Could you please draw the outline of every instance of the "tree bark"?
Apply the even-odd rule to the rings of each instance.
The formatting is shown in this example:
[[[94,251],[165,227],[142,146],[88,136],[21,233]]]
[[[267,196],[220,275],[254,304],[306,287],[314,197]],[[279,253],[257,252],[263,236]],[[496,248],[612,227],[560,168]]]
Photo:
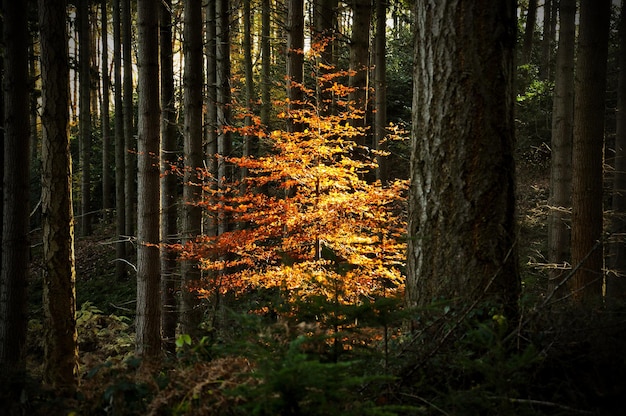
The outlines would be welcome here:
[[[28,63],[28,40],[27,3],[4,0],[2,6],[4,19],[2,33],[5,50],[3,59],[4,73],[2,80],[4,100],[2,113],[4,138],[0,143],[3,147],[2,199],[0,203],[3,207],[0,212],[2,224],[1,228],[0,297],[0,371],[7,380],[11,380],[11,375],[21,374],[24,369],[24,361],[27,321],[27,289],[30,247],[29,234],[30,160],[30,102],[29,97],[30,89]]]
[[[551,210],[548,219],[548,261],[558,267],[551,271],[549,289],[557,287],[564,275],[566,264],[570,259],[571,196],[572,174],[572,151],[574,104],[574,69],[576,0],[561,0],[559,43],[557,55],[552,120],[550,198],[548,204]]]
[[[78,383],[77,338],[75,315],[75,271],[74,248],[74,222],[72,206],[72,174],[68,132],[69,124],[69,86],[68,41],[66,21],[66,0],[39,0],[39,21],[41,37],[42,115],[43,140],[42,145],[42,198],[44,285],[43,297],[45,321],[44,379],[56,389],[72,391]]]
[[[271,106],[270,87],[272,83],[271,76],[271,59],[270,26],[270,15],[271,11],[270,0],[262,0],[262,13],[261,46],[261,106],[260,117],[262,126],[269,129],[270,127],[270,114]]]
[[[615,172],[613,187],[613,219],[611,229],[614,241],[611,245],[610,256],[610,268],[611,274],[607,278],[606,296],[612,300],[623,301],[626,297],[626,244],[624,240],[626,233],[626,7],[622,6],[619,23],[619,69],[616,117]]]
[[[79,101],[80,159],[81,197],[80,236],[86,236],[92,233],[91,215],[91,121],[91,58],[90,54],[91,48],[91,35],[89,17],[89,5],[87,1],[79,1],[77,13],[79,28]]]
[[[133,110],[132,49],[131,4],[130,0],[122,0],[122,5],[121,9],[122,17],[121,28],[124,72],[123,77],[123,108],[125,159],[125,230],[126,236],[135,236],[135,230],[137,213],[135,209],[135,203],[137,200],[135,181],[137,178],[137,166],[136,143],[134,136],[133,125],[134,115]],[[128,246],[126,250],[130,251],[132,247]]]
[[[202,222],[202,209],[198,204],[201,199],[201,187],[202,183],[199,172],[203,164],[202,133],[202,107],[203,65],[202,12],[200,0],[184,0],[184,39],[183,46],[185,58],[184,79],[184,106],[185,110],[184,127],[184,175],[183,198],[182,237],[183,244],[192,243],[201,232]],[[183,332],[196,338],[198,334],[198,327],[201,322],[203,313],[199,302],[197,290],[200,284],[201,275],[197,258],[183,261],[181,269],[183,286],[182,291],[181,323]]]
[[[545,0],[544,5],[543,36],[541,46],[541,62],[539,66],[539,76],[541,80],[550,80],[550,70],[551,50],[552,40],[551,33],[552,21],[555,17],[552,13],[552,2],[558,0]]]
[[[114,55],[113,59],[114,63],[114,94],[115,116],[114,128],[115,142],[115,182],[116,232],[118,241],[116,243],[116,265],[115,274],[118,281],[124,280],[128,275],[125,261],[127,256],[126,245],[124,238],[126,232],[125,173],[125,152],[123,115],[122,76],[121,24],[120,5],[120,0],[113,0],[113,17]]]
[[[349,112],[355,116],[351,120],[351,124],[356,127],[365,127],[367,123],[366,120],[368,90],[369,54],[369,47],[371,16],[371,0],[352,0],[353,17],[352,28],[352,32],[350,40],[350,73],[348,85],[351,89],[348,99],[350,104]],[[366,145],[367,136],[363,133],[357,136],[356,141],[358,145]]]
[[[386,74],[386,22],[387,0],[376,0],[376,23],[375,46],[375,67],[374,71],[375,83],[375,103],[374,130],[375,148],[379,152],[386,152],[388,147],[386,143],[387,128],[386,87],[387,89]],[[384,184],[387,180],[387,157],[379,153],[376,156],[378,166],[376,172],[376,179],[381,181]]]
[[[206,45],[205,49],[206,57],[206,69],[207,77],[206,84],[207,88],[206,99],[207,118],[206,123],[207,130],[206,151],[205,149],[206,157],[207,169],[210,175],[209,180],[209,187],[212,193],[217,190],[218,172],[218,163],[217,159],[218,147],[218,118],[217,85],[216,30],[216,4],[212,2],[208,2],[206,6]],[[204,232],[208,236],[216,236],[218,232],[218,225],[216,216],[209,215],[206,219],[206,224]]]
[[[110,147],[110,120],[109,116],[110,106],[110,80],[109,76],[108,31],[108,23],[107,0],[101,0],[102,61],[101,65],[102,83],[102,101],[101,118],[102,140],[102,200],[103,216],[108,222],[111,217],[111,189],[110,156],[111,152]]]
[[[177,178],[171,167],[177,164],[177,134],[173,61],[171,0],[166,0],[160,7],[160,46],[161,84],[161,195],[161,240],[163,244],[161,250],[161,288],[163,309],[162,320],[162,334],[165,350],[171,354],[175,353],[175,341],[177,320],[177,300],[176,293],[178,284],[176,253],[166,245],[176,243],[177,235],[177,211],[178,199],[176,190]]]
[[[138,196],[137,289],[136,340],[136,353],[148,363],[160,359],[161,347],[161,312],[159,239],[160,225],[160,171],[158,157],[160,149],[159,63],[159,34],[158,3],[153,0],[137,0],[138,38],[138,106],[139,110],[138,127],[138,187],[141,191]]]
[[[450,0],[433,3],[422,0],[416,3],[413,127],[411,142],[411,185],[409,198],[407,276],[407,301],[410,306],[429,306],[434,300],[445,299],[461,304],[489,300],[499,305],[508,316],[515,316],[520,284],[517,265],[514,205],[514,160],[513,156],[514,128],[513,53],[516,40],[515,1],[511,0],[477,4]]]
[[[527,10],[523,44],[522,51],[522,64],[530,63],[532,55],[532,49],[534,37],[536,23],[537,11],[537,0],[529,0],[528,10]]]
[[[292,113],[296,111],[301,107],[303,99],[303,92],[301,86],[303,82],[304,48],[304,0],[288,0],[287,5],[287,44],[286,48],[287,62],[287,87],[288,111]],[[291,132],[300,131],[302,128],[302,123],[295,121],[293,117],[296,114],[290,114],[287,120],[287,129]]]
[[[230,180],[227,164],[224,158],[230,156],[231,150],[231,136],[228,130],[230,123],[231,114],[230,107],[231,102],[230,83],[230,28],[229,24],[230,10],[230,4],[229,0],[217,0],[216,15],[217,20],[216,37],[216,49],[217,71],[216,75],[217,91],[217,106],[218,132],[217,149],[219,154],[217,171],[218,175],[218,186],[220,190],[225,189]],[[218,222],[218,234],[222,234],[229,230],[229,219],[225,212],[220,212]]]
[[[602,239],[603,215],[602,197],[603,183],[603,150],[608,34],[610,19],[610,0],[581,0],[578,51],[576,65],[572,167],[573,171],[572,180],[572,266],[578,269],[569,283],[575,301],[579,303],[596,303],[601,300],[603,283],[603,243]]]

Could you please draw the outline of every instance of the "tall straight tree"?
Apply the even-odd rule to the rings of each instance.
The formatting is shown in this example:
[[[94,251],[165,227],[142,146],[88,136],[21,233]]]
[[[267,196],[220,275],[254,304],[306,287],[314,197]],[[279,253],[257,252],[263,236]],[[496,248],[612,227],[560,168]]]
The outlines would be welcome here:
[[[572,239],[571,243],[572,257],[572,264],[577,270],[570,282],[573,297],[577,302],[586,303],[598,302],[602,298],[603,278],[603,243],[602,238],[603,216],[602,196],[603,184],[603,163],[604,117],[609,28],[611,7],[611,0],[582,0],[580,4],[580,21],[575,83],[573,146],[572,163]]]
[[[243,0],[243,12],[244,28],[243,39],[244,59],[246,114],[244,121],[245,127],[251,127],[253,122],[252,117],[254,110],[254,103],[256,99],[253,77],[252,42],[251,23],[251,7],[250,0]],[[246,157],[256,154],[257,142],[254,135],[244,134],[243,156]],[[247,167],[242,167],[241,172],[242,186],[245,186],[245,179],[249,173]]]
[[[302,104],[303,96],[302,86],[303,81],[304,49],[304,0],[287,0],[287,44],[286,48],[287,62],[287,89],[288,107],[289,111],[296,110]],[[295,122],[291,117],[287,119],[287,127],[290,132],[298,131],[302,127],[301,123]]]
[[[380,152],[384,152],[388,149],[385,140],[387,133],[386,86],[386,30],[387,0],[376,0],[376,17],[374,74],[375,82],[375,105],[374,128],[374,138],[376,150]],[[384,184],[387,180],[387,164],[385,156],[380,153],[376,155],[378,167],[376,173],[376,178]]]
[[[201,180],[199,172],[203,164],[202,130],[203,80],[203,28],[201,0],[184,0],[184,39],[183,46],[185,59],[184,78],[184,107],[185,111],[184,126],[184,166],[183,207],[182,230],[183,243],[191,242],[201,233],[202,221],[202,210],[199,204],[201,197]],[[182,263],[181,271],[183,284],[182,293],[182,308],[181,320],[183,332],[196,337],[202,316],[202,311],[199,307],[199,302],[197,292],[201,276],[197,260],[187,260]]]
[[[532,53],[532,49],[534,37],[536,23],[537,13],[537,0],[529,0],[528,7],[526,15],[526,22],[524,32],[523,44],[522,49],[522,63],[526,64],[530,62]]]
[[[230,180],[225,157],[230,156],[231,150],[231,136],[228,129],[230,122],[231,115],[230,70],[230,0],[216,0],[216,61],[217,69],[216,73],[217,95],[217,115],[218,127],[217,150],[219,155],[217,168],[218,180],[218,187],[225,190],[227,182]],[[229,227],[229,220],[223,211],[218,221],[218,235],[227,231]]]
[[[111,185],[110,162],[110,119],[109,115],[110,107],[110,87],[109,64],[109,54],[108,23],[107,0],[101,0],[101,21],[102,61],[101,65],[102,91],[101,125],[102,135],[102,207],[104,212],[103,217],[109,221],[111,217]]]
[[[558,286],[563,274],[563,265],[570,259],[570,232],[571,186],[572,152],[574,101],[574,69],[576,0],[560,0],[560,20],[559,41],[556,64],[555,85],[552,116],[551,163],[550,193],[549,202],[551,209],[548,219],[548,258],[550,262],[558,266],[550,274],[550,284],[551,288]]]
[[[91,76],[91,67],[91,32],[89,18],[89,1],[79,1],[77,5],[77,13],[79,29],[79,69],[80,73],[79,84],[79,109],[80,153],[79,157],[81,176],[81,189],[80,234],[84,236],[91,234],[91,149]]]
[[[136,353],[145,358],[148,362],[159,358],[161,350],[161,312],[159,240],[160,234],[160,169],[158,159],[160,148],[159,61],[159,21],[158,17],[159,3],[154,0],[137,0],[138,52],[138,187],[141,191],[138,197],[138,218],[137,284],[136,333]]]
[[[614,275],[607,276],[606,294],[607,298],[615,300],[626,300],[626,246],[622,236],[626,235],[626,8],[623,1],[619,22],[619,68],[616,119],[615,168],[615,173],[613,185],[613,207],[614,216],[611,230],[615,236],[621,236],[611,245],[610,256],[610,268]]]
[[[552,20],[556,18],[552,12],[553,10],[552,3],[558,0],[544,0],[543,15],[543,34],[541,46],[541,62],[539,68],[539,77],[543,80],[548,80],[550,76],[550,69],[551,49],[552,41],[551,32]]]
[[[335,31],[337,20],[336,16],[337,0],[317,0],[314,4],[314,42],[322,42],[324,46],[320,54],[318,71],[322,76],[334,71],[335,61],[333,50],[333,46],[335,42]],[[322,115],[330,115],[333,109],[333,93],[327,88],[323,88],[318,91],[318,106]]]
[[[366,123],[368,77],[369,69],[369,48],[371,16],[372,12],[371,0],[351,0],[353,12],[352,31],[350,42],[350,67],[349,86],[352,90],[349,95],[349,101],[353,108],[353,112],[356,116],[350,121],[353,126],[364,127]],[[366,136],[362,134],[357,137],[357,144],[362,145],[366,145]]]
[[[122,76],[121,24],[120,4],[120,0],[113,0],[113,28],[114,50],[113,56],[114,68],[114,95],[115,117],[114,125],[115,145],[115,189],[116,225],[117,242],[116,243],[116,268],[115,275],[118,280],[122,280],[127,277],[126,258],[126,244],[123,237],[126,231],[125,226],[126,219],[125,188],[125,152],[123,115]]]
[[[39,0],[39,19],[41,50],[42,96],[42,127],[43,131],[42,148],[42,201],[44,281],[43,296],[45,323],[44,379],[59,390],[72,391],[78,383],[77,336],[75,314],[75,285],[74,224],[72,205],[72,177],[69,136],[69,89],[68,38],[66,20],[66,0]]]
[[[3,154],[5,158],[2,168],[2,208],[0,280],[0,372],[10,380],[10,376],[21,373],[24,368],[24,357],[26,338],[27,316],[27,294],[28,268],[30,249],[29,235],[30,141],[29,94],[30,90],[28,64],[28,40],[27,3],[3,0],[2,7],[4,21],[2,33],[5,50],[2,86],[6,106],[0,115],[4,120]]]
[[[135,202],[137,199],[135,183],[137,176],[137,170],[135,148],[136,146],[134,137],[133,122],[134,118],[133,109],[133,74],[132,51],[132,33],[131,16],[132,12],[130,0],[121,0],[122,4],[121,11],[121,29],[124,73],[123,74],[123,114],[125,157],[125,228],[125,234],[132,237],[135,233],[136,217]]]
[[[216,20],[216,4],[209,1],[205,7],[205,15],[206,17],[205,28],[206,39],[205,43],[206,65],[206,94],[205,98],[206,116],[206,147],[205,151],[206,157],[207,169],[213,179],[210,181],[209,185],[212,190],[217,190],[218,166],[217,156],[218,150],[218,118],[217,85],[216,30],[217,23]],[[209,236],[217,236],[218,228],[217,220],[212,217],[207,218],[204,233]]]
[[[418,0],[416,4],[413,126],[411,141],[411,184],[409,198],[407,274],[407,298],[409,306],[425,306],[440,298],[470,303],[484,299],[499,304],[506,313],[514,316],[520,287],[515,243],[514,186],[514,96],[513,83],[516,34],[516,0],[501,0],[481,3],[446,0],[434,2]]]
[[[166,0],[160,4],[160,57],[161,79],[161,211],[161,241],[166,244],[161,247],[161,285],[163,309],[162,314],[162,336],[165,348],[170,354],[175,352],[175,340],[177,320],[177,268],[176,253],[167,247],[167,244],[173,244],[177,237],[177,204],[178,200],[176,189],[177,180],[171,169],[177,162],[177,135],[174,78],[172,36],[172,7],[171,0]]]
[[[270,0],[261,0],[261,11],[262,15],[261,32],[261,105],[260,115],[261,123],[264,126],[269,126],[270,120],[271,101],[270,94],[270,87],[272,83],[271,78],[271,59],[270,26],[271,18],[270,20],[271,7]]]

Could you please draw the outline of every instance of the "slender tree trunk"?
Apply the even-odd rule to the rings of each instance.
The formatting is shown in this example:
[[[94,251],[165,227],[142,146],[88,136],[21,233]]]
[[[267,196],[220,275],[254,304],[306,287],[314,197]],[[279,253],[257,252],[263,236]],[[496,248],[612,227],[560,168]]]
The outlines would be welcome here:
[[[561,0],[559,43],[557,55],[554,96],[552,117],[551,164],[551,173],[549,205],[551,209],[548,219],[548,261],[558,266],[550,274],[550,289],[556,288],[564,274],[565,263],[570,259],[571,194],[572,176],[572,149],[574,105],[574,69],[576,0]]]
[[[108,27],[107,0],[101,0],[102,52],[101,75],[102,73],[102,101],[101,118],[102,140],[102,197],[103,217],[108,221],[111,215],[111,184],[110,161],[110,121],[109,117],[110,105],[110,80],[109,76]]]
[[[626,233],[626,9],[623,2],[619,22],[619,68],[617,102],[616,116],[615,173],[613,185],[613,218],[611,230],[615,241],[611,246],[610,257],[610,269],[613,274],[607,277],[606,297],[612,300],[623,301],[626,297],[626,244],[624,240]]]
[[[380,152],[387,152],[386,136],[387,134],[386,124],[387,126],[386,91],[387,86],[386,77],[386,22],[387,0],[376,0],[376,25],[375,48],[375,121],[375,129],[374,134],[375,138],[376,150]],[[384,184],[387,180],[387,158],[380,153],[376,157],[378,165],[376,173],[376,178]]]
[[[30,163],[30,101],[29,97],[30,89],[28,65],[28,40],[27,3],[4,0],[2,4],[3,13],[4,73],[3,79],[4,109],[0,115],[3,119],[4,135],[2,142],[4,158],[2,180],[1,236],[0,303],[0,368],[4,381],[11,381],[11,375],[19,374],[24,370],[24,366],[27,320],[27,295],[28,267],[30,250],[29,233]]]
[[[172,39],[172,29],[171,0],[166,0],[160,7],[160,41],[161,87],[161,192],[161,240],[164,244],[161,249],[161,288],[163,309],[162,322],[162,336],[166,352],[175,353],[175,341],[177,320],[177,299],[176,295],[178,279],[177,270],[176,252],[166,245],[176,243],[177,235],[177,205],[178,199],[176,190],[177,178],[171,167],[177,164],[177,139]]]
[[[78,6],[79,42],[79,65],[80,69],[79,96],[80,163],[81,179],[81,199],[80,235],[85,236],[91,234],[91,148],[91,79],[90,73],[91,69],[90,61],[91,41],[91,35],[89,17],[89,5],[87,1],[79,1]]]
[[[261,40],[261,57],[262,61],[261,66],[261,106],[260,117],[262,126],[266,128],[270,128],[270,114],[271,106],[270,87],[272,83],[271,76],[271,59],[270,26],[270,15],[271,11],[270,0],[262,0],[262,17]]]
[[[216,4],[212,2],[208,2],[206,9],[206,70],[207,76],[206,85],[207,89],[206,98],[207,119],[205,123],[207,127],[206,156],[207,169],[210,174],[209,181],[209,187],[212,193],[217,190],[218,172],[217,166],[218,140],[218,119],[217,86],[216,31]],[[213,237],[217,235],[218,220],[214,215],[210,215],[206,220],[206,224],[204,232],[207,236]]]
[[[121,9],[122,15],[122,42],[124,69],[123,82],[123,108],[125,159],[125,234],[131,236],[135,235],[136,217],[135,203],[137,199],[135,181],[137,177],[137,167],[136,142],[134,137],[133,124],[134,117],[133,108],[132,51],[131,4],[130,0],[122,0],[122,5]],[[129,246],[126,250],[130,250]]]
[[[541,47],[541,61],[539,69],[539,77],[543,80],[548,80],[550,76],[551,43],[552,43],[551,33],[552,19],[555,18],[552,14],[552,2],[557,0],[544,0],[544,6],[543,35]]]
[[[324,46],[320,54],[318,70],[319,76],[323,76],[335,71],[335,59],[333,51],[333,46],[335,42],[335,26],[337,22],[336,15],[337,4],[335,0],[317,0],[315,4],[315,42],[323,42]],[[332,83],[317,85],[318,91],[318,107],[321,115],[326,116],[332,114],[334,109],[333,93],[331,89]]]
[[[288,111],[292,112],[296,111],[301,107],[303,98],[303,91],[301,86],[303,82],[304,46],[304,0],[287,0],[288,7],[287,26],[287,87]],[[301,131],[302,123],[294,121],[291,115],[287,120],[287,128],[289,132]]]
[[[350,41],[350,67],[349,86],[352,90],[349,95],[350,111],[354,116],[351,120],[351,124],[356,127],[365,127],[366,123],[368,78],[369,66],[369,47],[371,16],[371,0],[352,0],[353,17],[352,28],[352,33]],[[356,139],[357,145],[366,145],[366,134],[360,134]]]
[[[245,83],[246,115],[244,121],[244,126],[248,128],[252,127],[253,123],[252,118],[254,111],[254,104],[256,97],[254,86],[253,77],[252,47],[251,24],[251,11],[250,0],[243,0],[243,11],[244,29],[243,38],[244,60]],[[245,157],[257,154],[257,142],[254,135],[248,134],[244,134],[243,155]],[[248,169],[244,167],[241,170],[242,189],[245,189],[245,180],[248,174]]]
[[[159,359],[161,351],[161,312],[159,239],[160,225],[160,171],[158,157],[160,149],[159,63],[158,37],[159,33],[158,4],[155,0],[137,0],[138,50],[138,106],[139,110],[138,127],[138,188],[142,192],[138,195],[137,290],[136,338],[136,353],[148,362]]]
[[[601,301],[603,282],[603,243],[602,239],[603,215],[602,197],[603,181],[602,174],[607,57],[608,53],[608,35],[610,15],[610,0],[581,0],[578,50],[576,66],[572,166],[573,170],[572,183],[572,266],[578,269],[569,283],[576,302],[595,303]]]
[[[227,128],[230,124],[230,106],[231,102],[230,85],[230,29],[229,25],[230,9],[230,4],[229,0],[217,0],[216,17],[217,17],[216,40],[216,49],[217,71],[216,75],[217,91],[217,99],[218,135],[217,148],[219,156],[218,161],[218,187],[222,190],[226,188],[229,178],[228,166],[224,158],[230,156],[231,150],[231,137]],[[218,222],[218,234],[222,234],[228,230],[229,226],[229,219],[225,212],[220,212]]]
[[[525,64],[529,63],[531,61],[532,53],[532,49],[534,37],[536,23],[537,11],[537,0],[529,0],[528,10],[526,16],[526,23],[525,27],[522,51],[522,63]]]
[[[184,244],[193,242],[201,232],[202,220],[202,209],[198,204],[201,199],[201,180],[199,171],[203,164],[202,133],[202,106],[203,66],[202,9],[200,0],[184,0],[184,39],[183,46],[185,58],[184,79],[184,106],[185,110],[184,129],[184,176],[183,199],[182,240]],[[182,311],[181,315],[182,331],[197,338],[199,325],[203,315],[198,296],[201,275],[197,258],[183,261],[181,271],[183,284],[182,293]]]
[[[520,285],[516,254],[513,145],[514,137],[514,95],[513,84],[516,31],[515,0],[481,3],[440,0],[434,3],[420,0],[416,4],[413,128],[411,143],[411,185],[409,199],[407,273],[407,299],[409,305],[428,306],[432,301],[444,298],[463,304],[486,300],[499,304],[507,315],[515,316]]]
[[[72,207],[72,174],[68,132],[69,122],[69,87],[68,44],[66,21],[66,0],[39,0],[39,22],[41,38],[42,106],[42,126],[43,130],[42,153],[43,164],[42,185],[43,249],[44,279],[43,299],[45,320],[44,379],[59,391],[66,390],[72,391],[78,383],[77,338],[75,315],[75,290],[74,223]]]
[[[126,249],[126,244],[124,241],[126,217],[125,190],[125,157],[123,111],[122,84],[122,70],[121,29],[120,0],[113,0],[114,63],[114,94],[115,116],[114,130],[115,140],[115,188],[116,224],[116,232],[118,240],[116,243],[116,277],[118,281],[123,280],[127,277],[127,269],[125,261],[127,256]]]

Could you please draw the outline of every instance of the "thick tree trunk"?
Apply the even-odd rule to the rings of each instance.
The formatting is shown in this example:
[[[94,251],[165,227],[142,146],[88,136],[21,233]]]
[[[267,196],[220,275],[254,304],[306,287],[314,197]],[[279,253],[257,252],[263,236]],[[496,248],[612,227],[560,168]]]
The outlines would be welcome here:
[[[302,88],[303,78],[304,50],[304,0],[288,0],[287,5],[288,9],[287,22],[287,44],[286,48],[287,62],[287,87],[288,109],[289,113],[296,111],[302,106],[303,94]],[[287,120],[287,127],[288,131],[293,132],[301,130],[302,124],[293,120],[293,114]]]
[[[550,274],[550,290],[556,288],[561,282],[567,263],[570,259],[571,198],[572,172],[572,152],[574,101],[574,69],[576,0],[561,0],[559,43],[557,55],[552,121],[550,195],[548,204],[551,210],[548,219],[548,261],[556,266]]]
[[[550,79],[550,65],[551,53],[552,39],[551,35],[552,19],[557,18],[552,13],[552,3],[558,0],[545,0],[544,3],[543,18],[544,16],[543,25],[543,34],[541,46],[541,62],[539,66],[539,79],[546,80]]]
[[[30,246],[29,238],[30,142],[29,94],[30,90],[28,64],[28,40],[27,3],[4,0],[2,5],[4,21],[2,31],[4,47],[4,74],[2,82],[4,95],[3,111],[0,115],[3,119],[4,137],[0,143],[3,147],[2,180],[2,197],[0,203],[3,207],[0,211],[1,230],[0,295],[0,372],[10,380],[10,376],[23,372],[27,322],[27,284],[28,278]]]
[[[416,4],[413,127],[411,146],[411,186],[409,200],[407,274],[407,298],[409,306],[426,306],[441,298],[462,303],[489,300],[502,306],[506,314],[515,315],[520,284],[517,266],[514,205],[514,163],[513,152],[514,130],[513,52],[516,39],[515,1],[511,0],[479,4],[444,0],[433,3],[422,0]]]
[[[615,242],[611,245],[610,256],[610,269],[612,273],[607,278],[606,296],[611,299],[623,301],[626,297],[626,244],[625,240],[626,232],[626,7],[622,6],[619,24],[619,70],[616,117],[615,172],[613,187],[613,218],[611,231]]]
[[[110,106],[110,88],[108,42],[108,25],[107,0],[101,0],[102,61],[101,65],[102,83],[102,99],[101,118],[102,140],[102,200],[103,216],[108,222],[111,217],[111,189],[110,156],[111,152],[110,147],[110,120],[109,116]]]
[[[125,262],[127,253],[124,238],[126,231],[125,225],[126,221],[125,186],[125,156],[122,89],[122,70],[121,29],[120,0],[113,0],[113,21],[114,43],[114,94],[115,116],[114,130],[115,140],[115,184],[116,232],[118,240],[116,243],[116,269],[115,274],[118,281],[124,280],[127,276],[127,266]]]
[[[203,165],[202,132],[202,107],[203,65],[202,12],[200,0],[184,0],[184,41],[183,46],[185,58],[184,79],[184,106],[185,110],[184,127],[184,180],[183,195],[182,240],[184,244],[193,242],[197,236],[201,234],[202,220],[202,209],[198,204],[201,199],[201,180],[199,172]],[[181,271],[183,284],[182,291],[181,323],[183,332],[196,337],[198,333],[198,328],[203,315],[197,292],[200,282],[201,275],[197,259],[183,261]]]
[[[90,54],[91,48],[91,35],[89,17],[89,5],[87,1],[79,1],[78,6],[79,40],[79,66],[80,70],[79,87],[79,101],[80,159],[81,191],[80,232],[81,236],[90,235],[92,226],[91,221],[91,126],[91,81],[90,68],[91,58]]]
[[[349,86],[352,90],[349,95],[350,111],[354,116],[351,120],[351,124],[356,127],[366,127],[366,123],[368,78],[369,68],[369,47],[371,16],[371,0],[352,0],[353,17],[352,28],[352,32],[350,42],[350,67]],[[357,136],[356,141],[358,145],[367,145],[366,140],[367,136],[364,133]]]
[[[598,303],[602,297],[603,277],[603,243],[602,239],[603,215],[602,195],[603,185],[603,149],[608,35],[610,16],[610,0],[582,0],[581,4],[578,49],[576,65],[572,167],[573,171],[572,182],[572,266],[577,270],[570,282],[570,288],[576,301],[587,303]]]
[[[69,87],[68,42],[66,19],[66,0],[39,0],[39,21],[41,37],[42,105],[42,127],[43,131],[42,152],[42,202],[44,283],[43,296],[45,323],[44,379],[58,390],[73,390],[78,383],[77,338],[75,315],[75,290],[74,223],[72,204],[72,175],[68,132],[69,122]]]
[[[178,199],[176,190],[177,178],[171,167],[177,164],[177,135],[173,61],[171,0],[166,0],[160,7],[160,41],[161,87],[161,177],[161,241],[165,244],[172,244],[176,242],[177,237],[177,211]],[[177,320],[177,300],[176,293],[178,286],[176,252],[165,245],[161,249],[161,284],[163,311],[162,318],[162,337],[164,342],[165,350],[172,354],[175,352],[175,341]]]
[[[139,110],[138,127],[138,188],[142,192],[138,195],[137,272],[136,353],[148,362],[159,358],[161,350],[161,309],[159,240],[160,226],[160,171],[158,157],[160,149],[159,63],[158,38],[159,32],[158,3],[153,0],[138,0],[137,6],[138,32],[138,106]]]
[[[216,156],[218,152],[218,119],[217,86],[216,31],[216,4],[210,1],[206,6],[206,41],[205,45],[207,82],[206,105],[207,119],[205,123],[207,129],[206,136],[207,136],[205,153],[208,172],[210,173],[209,186],[212,192],[217,191],[218,171],[218,162]],[[211,215],[206,218],[206,224],[204,232],[207,236],[216,236],[218,232],[218,225],[216,216]]]
[[[324,76],[334,71],[335,61],[333,50],[333,46],[336,41],[334,33],[337,21],[336,16],[337,3],[336,0],[317,0],[314,4],[315,10],[315,31],[314,42],[322,42],[324,45],[319,57],[318,76]],[[333,94],[331,89],[332,83],[319,85],[319,81],[317,86],[318,90],[318,101],[317,105],[320,115],[325,116],[332,114],[334,107]]]
[[[522,63],[525,64],[529,63],[531,61],[532,53],[532,49],[534,37],[536,23],[537,11],[537,0],[529,0],[528,10],[527,10],[522,51]]]

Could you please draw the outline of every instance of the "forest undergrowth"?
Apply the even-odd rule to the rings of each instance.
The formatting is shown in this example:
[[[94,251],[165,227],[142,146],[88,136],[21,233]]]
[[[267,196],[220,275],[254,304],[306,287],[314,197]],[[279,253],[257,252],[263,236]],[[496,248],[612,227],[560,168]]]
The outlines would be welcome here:
[[[107,236],[112,234],[104,225],[91,237],[77,240],[77,320],[80,355],[80,387],[73,399],[61,399],[39,384],[43,354],[38,259],[34,256],[31,288],[28,357],[30,377],[20,405],[26,414],[145,415],[501,415],[621,415],[623,395],[626,391],[626,308],[599,308],[585,313],[567,308],[565,301],[546,300],[545,271],[540,266],[545,245],[547,182],[536,166],[520,162],[518,192],[520,263],[524,285],[519,321],[509,322],[487,304],[475,304],[456,309],[442,301],[427,310],[404,310],[401,299],[394,297],[363,300],[357,305],[337,305],[319,296],[300,301],[281,299],[279,291],[268,289],[236,299],[223,296],[221,308],[209,309],[201,338],[195,339],[181,333],[176,340],[176,353],[165,358],[159,368],[146,368],[134,355],[134,279],[116,281],[113,274],[114,248]],[[272,306],[274,314],[249,313],[261,306]]]

